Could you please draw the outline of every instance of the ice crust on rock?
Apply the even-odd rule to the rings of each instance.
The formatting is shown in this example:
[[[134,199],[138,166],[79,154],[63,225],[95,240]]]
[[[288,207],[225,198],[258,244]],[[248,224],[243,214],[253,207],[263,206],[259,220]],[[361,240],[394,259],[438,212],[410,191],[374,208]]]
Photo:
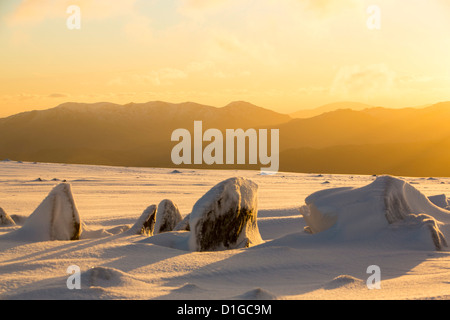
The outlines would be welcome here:
[[[188,214],[176,225],[173,231],[190,231],[189,221],[190,219],[190,214]]]
[[[450,210],[450,202],[448,198],[447,198],[445,194],[440,194],[442,195],[436,195],[428,197],[431,202],[441,208],[448,210]]]
[[[165,232],[173,231],[178,224],[183,220],[178,208],[171,200],[166,199],[166,200],[161,201],[157,208],[155,225],[154,228],[154,234],[157,234]]]
[[[189,241],[189,248],[193,251],[210,251],[243,248],[262,243],[262,239],[260,235],[257,223],[257,196],[258,186],[253,182],[244,178],[230,178],[218,184],[211,189],[195,203],[189,219],[190,232]]]
[[[21,240],[32,241],[52,241],[57,240],[62,241],[79,240],[82,233],[82,223],[72,194],[71,185],[67,183],[61,183],[55,187],[27,219],[21,228],[13,232],[14,237]]]
[[[152,236],[154,231],[156,217],[156,213],[157,209],[156,205],[149,205],[143,212],[140,217],[136,222],[130,229],[126,231],[126,234],[140,234],[148,236]]]
[[[5,212],[3,208],[0,207],[0,226],[12,226],[16,224],[14,220]]]
[[[417,234],[416,239],[424,240],[422,236],[424,231],[428,234],[428,238],[437,250],[443,249],[447,244],[444,234],[439,229],[440,221],[449,220],[450,213],[436,206],[422,193],[404,180],[390,176],[381,176],[369,185],[359,188],[346,187],[323,190],[312,194],[305,199],[306,205],[301,207],[300,211],[304,218],[307,225],[305,231],[315,234],[330,230],[343,239],[367,238],[378,235],[382,231],[388,228],[408,230],[414,229]]]

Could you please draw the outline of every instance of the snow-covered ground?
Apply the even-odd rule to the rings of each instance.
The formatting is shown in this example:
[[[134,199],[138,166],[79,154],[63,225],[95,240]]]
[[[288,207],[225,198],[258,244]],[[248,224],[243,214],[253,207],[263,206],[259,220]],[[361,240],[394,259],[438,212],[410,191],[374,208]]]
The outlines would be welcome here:
[[[375,176],[280,173],[276,175],[264,175],[254,171],[227,171],[109,167],[0,161],[0,206],[9,216],[23,219],[19,224],[0,226],[0,299],[362,299],[450,299],[450,252],[448,246],[439,251],[429,247],[431,234],[414,221],[395,223],[384,228],[384,220],[376,220],[370,229],[363,229],[369,224],[353,217],[368,204],[367,212],[375,212],[380,201],[359,196],[367,188],[345,193],[345,202],[336,191],[324,198],[313,194],[320,190],[345,187],[361,188],[373,184]],[[166,199],[173,200],[183,217],[190,213],[195,203],[216,184],[232,177],[244,177],[258,184],[258,227],[263,243],[248,248],[208,252],[194,252],[168,245],[183,237],[183,233],[169,233],[150,237],[120,231],[122,226],[135,224],[145,209]],[[63,181],[69,183],[78,214],[89,236],[73,241],[29,241],[22,226],[54,188]],[[400,185],[393,194],[407,193],[406,202],[416,204],[410,187],[428,197],[443,194],[450,195],[450,178],[404,178],[408,187]],[[443,224],[438,224],[443,235],[450,242],[449,212],[422,201],[413,207],[433,211],[421,213],[430,214]],[[339,214],[334,228],[311,235],[303,230],[307,225],[299,210],[311,212],[320,229],[330,221],[322,218]],[[68,266],[79,266],[81,273],[81,290],[67,289]],[[369,289],[365,282],[372,274],[367,272],[368,266],[379,266],[381,273],[381,289]],[[339,207],[333,207],[328,198],[338,198]],[[312,199],[309,208],[305,207],[305,198]],[[359,197],[356,204],[350,201],[355,194]],[[356,221],[355,225],[348,227],[349,221]],[[110,236],[105,230],[115,230]]]

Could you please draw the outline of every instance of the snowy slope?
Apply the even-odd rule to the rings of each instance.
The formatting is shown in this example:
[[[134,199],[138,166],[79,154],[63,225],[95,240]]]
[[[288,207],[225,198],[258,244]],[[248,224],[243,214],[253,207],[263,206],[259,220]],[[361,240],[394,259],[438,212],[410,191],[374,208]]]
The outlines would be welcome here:
[[[435,299],[450,298],[450,252],[447,247],[438,252],[427,245],[418,246],[417,232],[397,233],[389,227],[370,241],[362,241],[347,237],[336,242],[326,231],[310,234],[303,230],[308,224],[299,211],[308,197],[321,190],[368,188],[377,177],[360,176],[280,173],[271,177],[251,171],[221,171],[130,168],[33,163],[0,162],[0,206],[12,217],[29,217],[56,186],[66,180],[71,186],[71,191],[79,216],[89,235],[78,241],[19,241],[10,236],[25,226],[27,221],[12,225],[0,226],[0,299],[264,299]],[[264,243],[248,248],[208,252],[199,252],[177,247],[176,242],[186,239],[185,232],[168,232],[158,235],[152,243],[147,235],[127,232],[138,220],[145,209],[167,198],[176,203],[182,216],[188,216],[197,201],[219,182],[238,176],[249,179],[258,185],[258,228]],[[450,195],[450,178],[413,178],[403,177],[404,181],[424,196]],[[368,278],[367,267],[378,264],[381,271],[381,290],[369,290],[365,284]],[[81,269],[81,290],[68,290],[67,285],[67,268],[76,264]],[[443,234],[449,239],[449,222],[445,219],[448,212],[433,205],[440,216],[434,215]],[[414,196],[409,202],[415,201],[422,196]],[[412,244],[405,246],[409,235]],[[388,234],[385,241],[376,241]],[[168,240],[176,244],[167,247]],[[440,196],[440,204],[446,204]],[[337,197],[341,202],[346,197]]]

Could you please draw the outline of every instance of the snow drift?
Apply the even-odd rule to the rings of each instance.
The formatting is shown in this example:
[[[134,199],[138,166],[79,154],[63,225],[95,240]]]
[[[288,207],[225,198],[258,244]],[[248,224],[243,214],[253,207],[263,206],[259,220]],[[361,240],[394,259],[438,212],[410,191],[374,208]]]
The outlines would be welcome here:
[[[397,230],[401,228],[413,229],[417,234],[412,238],[418,241],[426,241],[433,245],[435,249],[440,250],[447,245],[445,238],[439,227],[442,221],[447,221],[450,216],[450,212],[440,208],[432,203],[426,196],[404,180],[388,176],[381,176],[369,185],[359,188],[352,188],[348,187],[323,190],[312,194],[305,199],[306,205],[301,207],[300,211],[307,225],[305,231],[314,234],[330,230],[344,239],[360,239],[378,235],[384,230],[389,228]],[[424,238],[424,234],[429,235]]]
[[[9,234],[16,239],[28,241],[51,241],[58,240],[62,241],[79,240],[82,232],[81,221],[72,193],[70,184],[66,183],[61,183],[54,188],[35,210],[25,221],[24,225],[19,229]]]
[[[247,247],[258,244],[262,242],[257,223],[257,194],[258,186],[253,182],[244,178],[230,178],[220,183],[215,186],[196,202],[190,215],[189,222],[190,231],[189,244],[190,249],[194,251],[206,251],[230,249]]]

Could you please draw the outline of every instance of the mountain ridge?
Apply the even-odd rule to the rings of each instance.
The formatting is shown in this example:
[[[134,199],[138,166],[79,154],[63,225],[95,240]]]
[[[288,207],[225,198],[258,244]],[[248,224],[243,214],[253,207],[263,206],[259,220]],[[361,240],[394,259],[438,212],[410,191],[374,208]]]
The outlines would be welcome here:
[[[235,101],[221,108],[190,102],[176,104],[160,101],[143,103],[131,103],[124,105],[102,102],[92,104],[80,103],[65,103],[50,109],[25,112],[0,119],[0,158],[34,161],[129,166],[177,167],[172,164],[170,153],[175,144],[171,140],[171,134],[175,129],[184,128],[192,132],[194,120],[203,121],[203,129],[216,128],[222,131],[226,129],[280,129],[280,170],[301,172],[310,171],[325,173],[379,173],[409,175],[438,174],[450,176],[446,164],[450,161],[450,130],[450,102],[443,102],[422,108],[393,109],[378,107],[360,110],[340,109],[326,112],[310,118],[298,119],[242,101]],[[259,169],[260,166],[204,166],[191,167],[221,169]]]

